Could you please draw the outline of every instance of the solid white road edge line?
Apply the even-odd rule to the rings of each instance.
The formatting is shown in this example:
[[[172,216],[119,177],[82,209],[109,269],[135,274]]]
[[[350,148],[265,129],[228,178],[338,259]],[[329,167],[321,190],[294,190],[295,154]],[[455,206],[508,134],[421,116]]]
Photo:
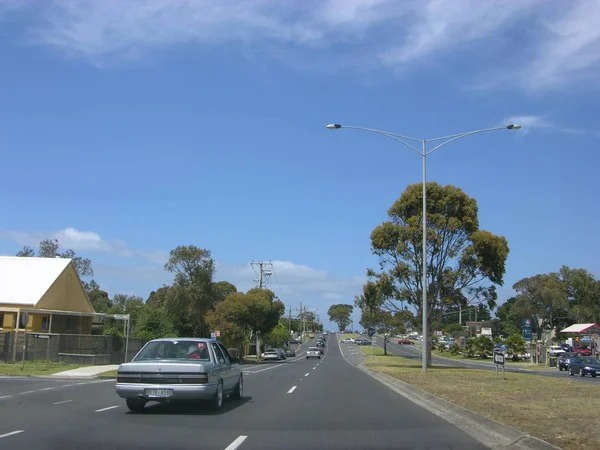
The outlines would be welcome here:
[[[247,436],[243,435],[241,435],[233,441],[230,445],[225,448],[225,450],[234,450],[236,449],[246,440]]]
[[[116,406],[112,406],[96,410],[94,411],[97,412],[101,412],[117,408],[120,406],[118,405],[114,405]]]
[[[52,403],[54,405],[58,405],[71,402],[74,400],[62,400],[64,401],[60,401]]]
[[[297,387],[298,386],[294,386],[286,393],[290,394],[294,392]]]
[[[26,430],[17,430],[12,432],[11,432],[0,435],[0,439],[3,438],[18,434],[19,434],[25,431]]]

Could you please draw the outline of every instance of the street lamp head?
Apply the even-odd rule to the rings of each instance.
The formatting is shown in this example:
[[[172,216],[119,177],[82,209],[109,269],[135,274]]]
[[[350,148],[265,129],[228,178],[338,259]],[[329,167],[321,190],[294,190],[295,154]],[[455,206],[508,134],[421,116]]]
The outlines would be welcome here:
[[[521,129],[521,125],[517,124],[508,124],[506,128],[510,130],[517,130]]]
[[[338,124],[328,124],[326,127],[331,130],[342,128],[342,125]]]

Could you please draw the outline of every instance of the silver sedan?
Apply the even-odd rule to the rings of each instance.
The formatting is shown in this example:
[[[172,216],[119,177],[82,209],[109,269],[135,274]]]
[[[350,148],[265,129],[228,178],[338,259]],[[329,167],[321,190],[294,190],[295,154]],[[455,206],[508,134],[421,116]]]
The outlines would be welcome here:
[[[116,388],[117,394],[126,401],[129,410],[141,411],[148,401],[166,402],[180,400],[210,400],[213,409],[218,410],[222,407],[224,396],[228,395],[239,400],[243,394],[243,375],[239,365],[220,342],[210,339],[184,338],[155,339],[147,343],[133,359],[130,363],[121,364],[118,370]]]

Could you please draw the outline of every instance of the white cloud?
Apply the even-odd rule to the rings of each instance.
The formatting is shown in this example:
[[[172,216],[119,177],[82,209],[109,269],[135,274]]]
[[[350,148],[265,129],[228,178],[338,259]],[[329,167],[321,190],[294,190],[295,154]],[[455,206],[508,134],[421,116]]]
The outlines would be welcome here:
[[[62,249],[72,249],[77,252],[106,253],[128,258],[135,257],[140,257],[148,261],[160,263],[166,261],[167,253],[158,250],[152,251],[135,250],[128,248],[127,244],[122,241],[116,240],[109,241],[105,240],[98,234],[92,231],[81,231],[72,227],[68,227],[57,231],[47,231],[27,232],[8,230],[1,231],[0,234],[13,241],[21,245],[36,248],[40,241],[47,239],[57,239]]]
[[[485,70],[494,74],[492,84],[516,84],[528,90],[546,89],[567,84],[572,80],[595,75],[600,65],[600,26],[600,0],[575,0],[566,2],[538,0],[310,0],[105,0],[51,0],[44,3],[30,3],[35,15],[28,29],[37,42],[100,65],[143,57],[155,51],[182,44],[211,45],[238,43],[253,50],[265,50],[299,68],[303,59],[312,70],[317,61],[345,71],[350,65],[357,69],[381,66],[397,69],[413,68],[419,64],[441,64],[439,56],[448,55],[453,60],[468,58],[474,66],[486,60]],[[468,69],[475,76],[481,78],[481,70]]]
[[[580,135],[588,135],[598,137],[600,137],[600,133],[593,131],[561,126],[552,122],[541,116],[531,115],[515,115],[504,119],[503,123],[507,125],[510,124],[517,124],[522,126],[524,135],[526,134],[532,129],[545,129],[550,131],[564,133]]]

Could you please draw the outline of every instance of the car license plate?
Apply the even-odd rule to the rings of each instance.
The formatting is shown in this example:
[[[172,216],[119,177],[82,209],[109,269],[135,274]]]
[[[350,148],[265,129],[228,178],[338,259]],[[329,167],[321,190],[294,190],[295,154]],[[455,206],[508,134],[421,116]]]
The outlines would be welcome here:
[[[145,395],[150,398],[167,398],[172,396],[172,390],[170,389],[146,389],[145,391]]]

